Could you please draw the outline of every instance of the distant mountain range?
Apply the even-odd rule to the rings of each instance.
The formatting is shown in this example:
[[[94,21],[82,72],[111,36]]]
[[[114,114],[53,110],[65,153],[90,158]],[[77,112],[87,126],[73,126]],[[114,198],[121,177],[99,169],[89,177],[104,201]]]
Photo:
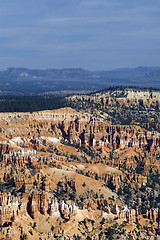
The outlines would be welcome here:
[[[41,70],[34,70],[23,68],[10,68],[6,70],[0,72],[0,95],[28,95],[51,94],[72,93],[76,92],[93,91],[110,87],[115,86],[130,86],[143,87],[147,88],[149,87],[156,88],[160,88],[160,67],[138,67],[136,68],[125,68],[107,71],[87,71],[80,68],[55,69]]]

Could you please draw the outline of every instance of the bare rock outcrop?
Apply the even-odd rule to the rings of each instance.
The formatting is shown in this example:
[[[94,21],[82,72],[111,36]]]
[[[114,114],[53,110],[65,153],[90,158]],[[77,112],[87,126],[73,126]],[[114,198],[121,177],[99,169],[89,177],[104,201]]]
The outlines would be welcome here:
[[[16,216],[22,216],[26,214],[26,209],[25,202],[20,199],[9,194],[4,193],[3,195],[1,192],[0,197],[0,226],[7,225],[8,225],[12,222],[13,222]]]

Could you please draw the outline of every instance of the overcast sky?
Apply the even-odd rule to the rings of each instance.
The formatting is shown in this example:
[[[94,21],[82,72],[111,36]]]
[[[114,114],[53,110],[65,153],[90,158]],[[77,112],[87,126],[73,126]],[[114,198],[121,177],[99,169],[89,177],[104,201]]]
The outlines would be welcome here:
[[[55,68],[80,67],[89,70],[104,70],[125,67],[148,66],[160,66],[160,0],[6,0],[0,2],[0,69],[5,69],[9,67],[22,67],[42,69]]]

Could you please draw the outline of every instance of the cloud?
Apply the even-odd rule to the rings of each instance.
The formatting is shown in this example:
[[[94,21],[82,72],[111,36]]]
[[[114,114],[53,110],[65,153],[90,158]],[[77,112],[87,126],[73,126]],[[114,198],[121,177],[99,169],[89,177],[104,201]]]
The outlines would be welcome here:
[[[137,65],[140,58],[142,60],[141,50],[145,52],[144,63],[148,58],[148,63],[156,59],[158,65],[157,59],[160,59],[160,50],[159,46],[160,36],[160,0],[135,0],[133,1],[123,0],[44,0],[25,1],[23,0],[7,0],[1,3],[0,14],[0,50],[4,57],[6,63],[11,64],[12,60],[12,56],[17,59],[17,64],[36,64],[42,67],[43,63],[51,65],[50,60],[64,67],[68,65],[74,65],[79,63],[79,67],[86,64],[86,68],[102,68],[106,63],[114,65],[113,59],[115,59],[115,68],[122,64],[122,58],[125,65],[132,64],[136,64],[137,57]],[[127,55],[134,56],[133,60],[128,58]]]
[[[50,26],[51,25],[75,25],[80,24],[84,25],[101,24],[116,22],[121,22],[130,21],[131,19],[131,17],[129,16],[105,16],[101,17],[50,17],[42,19],[40,19],[38,23],[44,25]]]

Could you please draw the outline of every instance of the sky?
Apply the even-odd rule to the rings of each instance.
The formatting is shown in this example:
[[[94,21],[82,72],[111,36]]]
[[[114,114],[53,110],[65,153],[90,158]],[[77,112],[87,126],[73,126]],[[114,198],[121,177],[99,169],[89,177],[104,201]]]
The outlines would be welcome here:
[[[88,70],[106,70],[126,67],[149,66],[160,66],[160,0],[26,0],[6,0],[0,2],[0,69],[2,70],[11,67],[25,67],[33,69],[66,68],[82,68]]]

